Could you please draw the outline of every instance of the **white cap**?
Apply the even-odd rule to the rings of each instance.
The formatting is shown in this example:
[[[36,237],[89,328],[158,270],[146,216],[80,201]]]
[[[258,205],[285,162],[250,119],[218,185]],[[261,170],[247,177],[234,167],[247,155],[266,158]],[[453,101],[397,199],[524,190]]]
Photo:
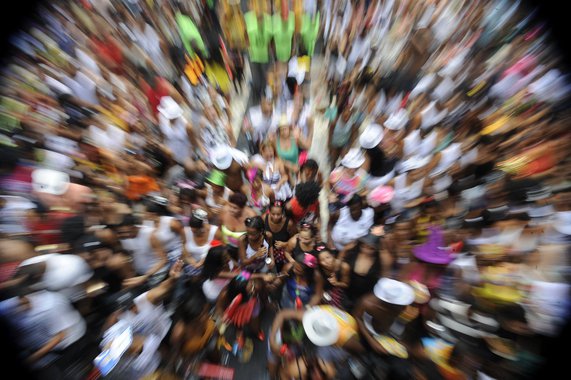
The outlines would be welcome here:
[[[165,96],[161,98],[160,104],[157,108],[160,113],[165,117],[170,120],[172,120],[181,117],[183,113],[182,109],[171,96]]]
[[[356,169],[362,166],[365,161],[365,158],[362,150],[358,148],[351,148],[341,161],[341,165],[347,168],[352,169]]]
[[[47,169],[37,169],[32,172],[32,186],[34,191],[44,193],[55,195],[63,195],[68,189],[70,180],[69,175],[63,172]]]
[[[384,134],[383,129],[380,125],[376,124],[368,125],[359,138],[360,145],[365,149],[371,149],[375,147],[382,141]]]
[[[408,123],[409,119],[408,112],[403,107],[397,111],[398,112],[391,114],[384,124],[385,127],[391,130],[397,131],[400,130]]]

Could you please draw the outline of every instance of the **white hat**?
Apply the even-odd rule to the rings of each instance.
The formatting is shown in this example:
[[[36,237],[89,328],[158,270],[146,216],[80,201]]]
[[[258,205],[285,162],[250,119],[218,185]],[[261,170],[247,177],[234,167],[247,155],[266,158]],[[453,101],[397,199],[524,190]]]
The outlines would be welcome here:
[[[412,91],[409,97],[412,99],[421,94],[426,92],[432,85],[434,82],[435,78],[435,74],[429,74],[420,79],[420,80]]]
[[[376,124],[371,124],[367,126],[359,138],[360,145],[365,149],[370,149],[374,148],[382,141],[384,134],[383,129],[380,125]]]
[[[352,169],[356,169],[363,165],[365,161],[365,157],[361,149],[357,148],[351,148],[341,161],[341,165],[347,168]]]
[[[447,114],[447,110],[445,109],[439,112],[437,111],[436,106],[436,101],[432,101],[430,104],[421,111],[421,124],[420,128],[425,129],[433,126],[442,121]]]
[[[320,307],[315,307],[308,310],[304,313],[302,321],[305,333],[310,341],[317,346],[329,346],[337,342],[339,335],[339,323],[333,315]]]
[[[226,170],[231,166],[233,158],[231,148],[225,145],[220,145],[214,149],[211,155],[211,162],[217,169],[222,170]]]
[[[381,278],[374,287],[374,295],[381,300],[390,304],[405,306],[412,304],[415,299],[415,294],[413,289],[410,285],[388,278]]]
[[[161,98],[160,104],[157,108],[160,113],[168,119],[171,120],[178,118],[183,115],[183,110],[176,102],[171,96],[165,96]]]
[[[566,235],[571,235],[571,211],[565,211],[563,212],[557,212],[556,215],[554,223],[553,221],[553,226],[558,232],[563,234]]]
[[[432,157],[430,156],[421,157],[417,155],[415,155],[405,161],[401,163],[400,170],[401,173],[421,168],[425,166],[431,161]]]
[[[32,172],[32,181],[33,191],[55,195],[63,195],[68,189],[70,180],[69,175],[63,172],[47,169],[37,169]]]
[[[402,129],[406,125],[409,120],[408,112],[403,107],[395,113],[389,116],[389,118],[385,121],[384,126],[391,130],[397,131]]]

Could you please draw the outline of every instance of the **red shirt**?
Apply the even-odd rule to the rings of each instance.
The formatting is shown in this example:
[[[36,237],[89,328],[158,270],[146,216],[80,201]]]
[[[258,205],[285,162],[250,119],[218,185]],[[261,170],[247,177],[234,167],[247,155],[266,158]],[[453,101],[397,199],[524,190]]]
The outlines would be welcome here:
[[[154,114],[157,115],[158,111],[158,107],[160,103],[161,98],[169,95],[169,91],[165,79],[160,77],[156,77],[155,80],[154,87],[152,87],[146,82],[141,83],[141,87],[149,103]]]
[[[309,222],[313,222],[316,218],[319,208],[319,202],[316,202],[308,207],[304,208],[300,205],[295,196],[290,202],[292,215],[293,219],[296,224],[305,219]]]

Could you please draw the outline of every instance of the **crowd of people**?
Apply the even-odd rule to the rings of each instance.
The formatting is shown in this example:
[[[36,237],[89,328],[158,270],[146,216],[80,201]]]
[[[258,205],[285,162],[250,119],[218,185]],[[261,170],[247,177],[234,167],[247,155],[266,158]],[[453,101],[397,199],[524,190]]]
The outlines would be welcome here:
[[[152,379],[233,378],[233,365],[250,366],[254,350],[263,350],[270,379],[533,379],[570,314],[571,164],[569,157],[569,88],[546,28],[520,1],[306,0],[281,1],[187,0],[56,0],[42,6],[24,31],[13,37],[14,53],[3,71],[0,101],[0,316],[15,343],[14,355],[39,379]],[[248,105],[242,115],[235,102],[246,96]]]

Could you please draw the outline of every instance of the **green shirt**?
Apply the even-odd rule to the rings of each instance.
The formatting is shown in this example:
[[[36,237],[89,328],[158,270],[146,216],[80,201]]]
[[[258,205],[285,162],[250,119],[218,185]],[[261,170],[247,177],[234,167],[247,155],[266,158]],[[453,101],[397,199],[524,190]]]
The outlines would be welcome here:
[[[320,13],[318,11],[316,15],[312,20],[310,15],[306,13],[302,17],[302,24],[300,33],[306,50],[307,50],[309,56],[313,55],[316,42],[319,30],[320,17]]]
[[[295,29],[295,17],[293,12],[289,12],[288,18],[287,20],[283,20],[280,13],[274,14],[273,17],[273,32],[277,59],[282,62],[288,62],[291,56],[292,42]]]
[[[191,18],[179,12],[175,16],[178,27],[179,32],[184,46],[189,55],[193,56],[194,52],[190,43],[193,39],[195,41],[198,47],[207,58],[208,56],[208,52],[198,29],[191,19]]]
[[[272,36],[272,28],[271,17],[267,14],[263,14],[263,23],[259,24],[255,12],[247,12],[244,16],[249,43],[249,52],[251,61],[257,63],[269,63],[269,46]]]

